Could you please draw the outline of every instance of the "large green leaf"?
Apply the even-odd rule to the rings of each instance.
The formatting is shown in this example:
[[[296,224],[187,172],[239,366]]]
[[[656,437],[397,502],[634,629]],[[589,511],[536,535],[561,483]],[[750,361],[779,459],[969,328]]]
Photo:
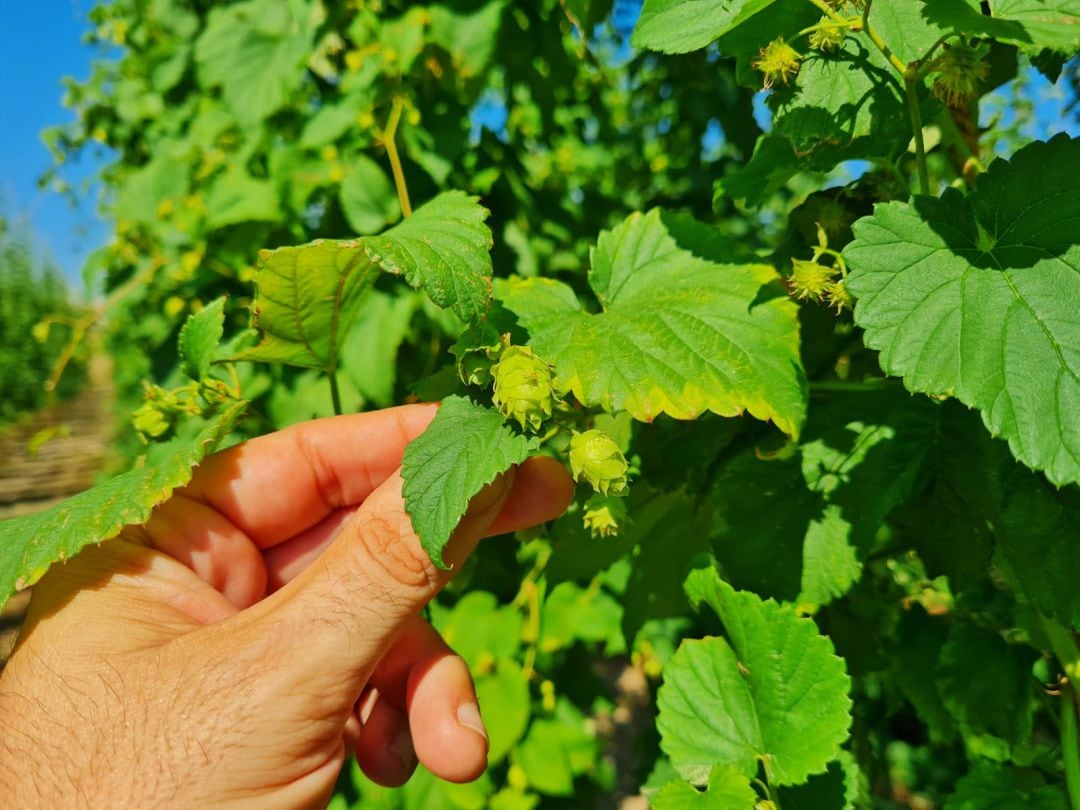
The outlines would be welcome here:
[[[812,619],[800,618],[794,610],[731,588],[710,569],[694,571],[687,581],[687,593],[695,604],[707,603],[721,618],[728,637],[685,641],[664,669],[664,683],[658,694],[660,745],[682,776],[695,784],[705,784],[714,765],[729,765],[752,778],[761,764],[771,785],[801,784],[811,775],[825,771],[847,737],[851,721],[850,679],[830,640],[819,633]]]
[[[989,0],[990,16],[983,14],[979,0],[921,0],[925,3],[923,14],[927,19],[943,29],[961,31],[965,36],[989,38],[1018,45],[1026,50],[1037,52],[1047,48],[1067,53],[1080,49],[1080,0]]]
[[[996,160],[968,197],[951,189],[940,199],[920,197],[913,204],[895,203],[877,206],[874,215],[855,224],[856,239],[843,253],[851,269],[847,287],[858,299],[855,316],[869,346],[880,351],[880,362],[887,373],[903,377],[910,390],[952,396],[980,410],[990,431],[1007,439],[1014,455],[1025,464],[1045,472],[1056,485],[1080,480],[1080,250],[1080,142],[1062,136],[1023,148],[1011,161]]]
[[[879,51],[862,38],[849,36],[834,53],[811,52],[803,61],[796,79],[790,87],[778,87],[768,101],[774,112],[774,133],[788,137],[798,154],[807,155],[818,149],[849,146],[859,139],[866,155],[882,154],[901,141],[906,145],[910,135],[902,91],[891,67]]]
[[[365,249],[372,262],[387,272],[403,276],[412,287],[422,289],[439,307],[450,308],[467,322],[475,323],[484,319],[490,306],[492,265],[490,254],[492,235],[485,222],[489,212],[479,204],[478,199],[452,190],[439,195],[415,211],[412,215],[382,235],[364,240]]]
[[[355,321],[366,293],[371,289],[378,269],[367,257],[361,241],[318,240],[305,245],[260,251],[256,280],[257,290],[253,311],[255,327],[262,333],[262,342],[240,354],[235,359],[288,364],[331,372],[337,367],[337,357],[347,331]]]
[[[730,262],[741,251],[695,220],[654,210],[646,214],[634,214],[614,230],[602,233],[593,252],[589,282],[601,305],[602,313],[588,313],[569,286],[550,279],[517,280],[508,285],[503,301],[520,319],[538,353],[555,366],[557,386],[572,391],[582,403],[616,411],[625,409],[636,419],[650,421],[663,412],[680,419],[692,419],[707,411],[730,417],[746,411],[760,419],[774,421],[786,434],[798,434],[805,412],[804,375],[799,361],[797,313],[771,266]]]
[[[215,417],[192,439],[178,442],[157,462],[122,474],[94,488],[73,497],[46,511],[0,522],[0,606],[17,590],[33,585],[54,562],[70,559],[87,545],[100,543],[113,538],[126,526],[145,522],[154,507],[168,498],[175,489],[188,483],[194,467],[227,436],[246,407],[246,403],[236,403]]]
[[[471,498],[500,474],[528,458],[535,441],[512,431],[497,410],[478,405],[467,399],[455,396],[446,399],[426,431],[406,447],[402,463],[403,491],[406,508],[423,547],[437,567],[446,568],[442,553],[451,534],[465,513]]]
[[[756,13],[772,4],[775,0],[646,0],[632,36],[632,44],[637,47],[669,53],[684,53],[705,47],[720,36],[742,24]]]
[[[264,334],[262,342],[236,359],[283,363],[327,371],[334,370],[342,347],[379,269],[401,276],[413,287],[421,287],[437,305],[452,308],[466,320],[483,319],[490,301],[491,235],[484,222],[487,212],[475,199],[458,192],[443,193],[420,208],[412,216],[380,236],[348,240],[317,240],[305,245],[260,252],[254,325]]]
[[[224,99],[239,121],[248,126],[256,125],[289,102],[304,79],[303,65],[309,55],[315,32],[324,14],[319,4],[304,0],[248,0],[244,2],[213,9],[209,15],[206,28],[196,43],[196,56],[201,83],[208,87],[221,86]]]

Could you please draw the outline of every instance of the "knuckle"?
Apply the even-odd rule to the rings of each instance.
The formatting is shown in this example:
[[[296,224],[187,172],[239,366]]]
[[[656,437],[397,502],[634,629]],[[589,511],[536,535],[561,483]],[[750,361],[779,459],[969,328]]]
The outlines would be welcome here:
[[[411,591],[430,593],[438,587],[439,573],[419,544],[407,515],[402,513],[397,515],[367,515],[356,521],[355,530],[362,565],[373,567],[372,575],[394,586],[403,586]]]

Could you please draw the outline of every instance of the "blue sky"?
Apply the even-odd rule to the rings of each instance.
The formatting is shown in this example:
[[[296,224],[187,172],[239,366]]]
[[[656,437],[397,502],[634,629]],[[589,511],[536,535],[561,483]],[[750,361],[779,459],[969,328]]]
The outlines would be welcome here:
[[[7,217],[17,220],[24,216],[31,225],[39,252],[50,256],[70,278],[77,279],[88,253],[108,240],[108,227],[95,217],[91,200],[74,210],[64,198],[49,189],[37,189],[37,178],[51,166],[51,156],[38,135],[43,128],[72,120],[72,114],[61,105],[63,93],[61,78],[68,75],[81,79],[88,78],[95,49],[81,42],[92,0],[0,0],[0,206]],[[64,177],[74,184],[94,172],[92,164],[70,166]]]

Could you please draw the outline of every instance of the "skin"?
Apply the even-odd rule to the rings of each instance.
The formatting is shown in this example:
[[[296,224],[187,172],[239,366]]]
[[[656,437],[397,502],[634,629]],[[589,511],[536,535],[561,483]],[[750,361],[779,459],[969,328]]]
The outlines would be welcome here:
[[[419,761],[444,780],[474,780],[486,768],[487,740],[468,667],[418,614],[453,575],[433,567],[420,545],[403,506],[399,468],[405,445],[429,424],[436,406],[415,405],[370,413],[319,420],[256,439],[210,457],[198,468],[191,483],[157,509],[148,523],[54,568],[36,585],[20,642],[0,680],[0,794],[11,807],[202,807],[304,808],[326,806],[345,758],[352,752],[370,778],[387,786],[404,784]],[[443,556],[456,571],[482,538],[532,526],[562,514],[572,498],[572,484],[561,464],[537,457],[510,471],[476,496]]]

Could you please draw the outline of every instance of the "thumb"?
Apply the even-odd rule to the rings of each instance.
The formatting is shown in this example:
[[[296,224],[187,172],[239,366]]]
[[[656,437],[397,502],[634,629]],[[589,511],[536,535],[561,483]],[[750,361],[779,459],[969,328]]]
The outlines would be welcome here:
[[[258,607],[268,609],[274,639],[286,648],[278,651],[296,678],[330,678],[338,692],[347,680],[357,694],[404,625],[438,593],[490,529],[509,498],[517,473],[513,468],[477,493],[444,550],[444,561],[451,570],[439,570],[424,551],[403,503],[401,471],[394,473],[369,496],[323,554],[302,573]]]

